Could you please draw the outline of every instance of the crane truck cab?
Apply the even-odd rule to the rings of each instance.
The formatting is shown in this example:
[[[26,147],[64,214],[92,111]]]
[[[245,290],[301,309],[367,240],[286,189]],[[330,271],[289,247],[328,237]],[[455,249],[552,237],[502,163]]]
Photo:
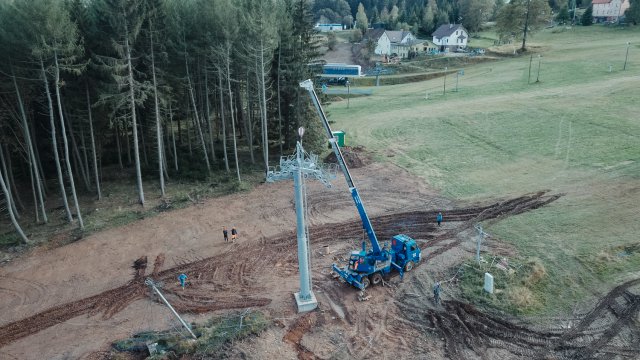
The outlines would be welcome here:
[[[394,263],[401,267],[406,272],[411,271],[415,265],[421,260],[421,250],[415,241],[415,240],[404,234],[394,235],[392,239],[392,244],[391,249],[394,256]]]

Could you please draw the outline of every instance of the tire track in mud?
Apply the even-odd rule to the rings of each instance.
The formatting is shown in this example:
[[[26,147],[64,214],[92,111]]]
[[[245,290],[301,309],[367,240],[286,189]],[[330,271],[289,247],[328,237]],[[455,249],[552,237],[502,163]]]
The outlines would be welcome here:
[[[5,294],[1,303],[0,304],[3,307],[7,307],[11,308],[23,305],[34,304],[43,301],[46,297],[47,290],[45,286],[37,282],[14,277],[11,278],[3,277],[9,280],[14,286],[10,286],[0,287],[0,294]]]
[[[637,344],[640,339],[633,331],[638,325],[633,323],[640,313],[640,295],[631,294],[628,289],[640,284],[640,278],[623,284],[611,290],[583,320],[577,327],[562,332],[554,330],[548,331],[530,328],[510,320],[486,314],[479,311],[472,305],[453,300],[443,302],[441,307],[426,307],[416,297],[406,296],[398,297],[396,301],[400,314],[408,314],[427,319],[426,323],[420,323],[405,317],[404,323],[420,331],[435,330],[444,340],[445,354],[452,359],[465,359],[472,355],[486,357],[487,348],[498,348],[506,350],[514,355],[529,358],[588,359],[614,354],[626,358],[637,358],[640,348]],[[419,298],[431,298],[428,285],[413,277],[409,290],[422,294]],[[627,345],[613,344],[613,340],[624,331],[627,341],[619,340]],[[620,308],[617,313],[610,308],[611,303],[617,303]],[[590,327],[594,323],[608,322],[606,326]],[[627,299],[625,305],[620,305],[619,299]],[[615,320],[607,321],[613,316]]]
[[[167,284],[162,290],[178,311],[205,312],[214,310],[265,306],[273,300],[266,297],[252,297],[268,290],[252,279],[256,275],[262,276],[266,265],[278,261],[295,270],[296,257],[292,253],[283,260],[282,254],[288,253],[295,241],[295,232],[291,231],[257,243],[239,244],[230,251],[208,258],[191,261],[187,258],[178,258],[177,265],[164,271],[154,270],[156,282]],[[0,347],[77,316],[102,314],[102,319],[108,319],[135,301],[151,295],[144,283],[146,260],[145,256],[144,267],[139,266],[133,279],[124,285],[87,298],[53,307],[27,318],[0,326]],[[419,240],[426,240],[423,247],[437,244],[458,231],[454,230],[444,234],[434,235],[437,229],[434,224],[435,211],[414,210],[377,216],[371,219],[380,239],[390,239],[394,234],[405,233]],[[544,191],[484,206],[447,210],[446,221],[460,223],[459,230],[472,226],[472,222],[514,215],[543,206],[557,199],[562,195],[547,195]],[[309,227],[311,246],[316,249],[329,244],[343,244],[349,240],[362,237],[362,227],[359,220]],[[189,273],[192,284],[183,291],[178,289],[174,277],[176,273]],[[325,284],[320,286],[336,300],[345,295],[340,288]],[[260,254],[259,261],[238,264],[236,259],[243,259],[259,250]],[[454,241],[428,256],[433,257],[459,244]],[[352,324],[354,319],[344,306],[340,304],[345,311],[346,320]],[[273,272],[270,276],[287,276],[296,275],[293,271],[283,275]],[[142,264],[142,258],[135,262]]]

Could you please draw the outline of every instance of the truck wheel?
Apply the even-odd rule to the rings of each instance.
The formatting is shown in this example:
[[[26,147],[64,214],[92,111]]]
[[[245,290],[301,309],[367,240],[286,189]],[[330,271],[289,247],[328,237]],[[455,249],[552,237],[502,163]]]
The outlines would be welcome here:
[[[370,281],[368,277],[363,277],[361,281],[362,286],[363,284],[364,289],[365,289],[370,285]]]
[[[373,285],[377,285],[381,283],[383,279],[381,274],[379,273],[377,273],[373,275],[371,281]]]
[[[409,272],[413,269],[414,265],[414,262],[412,261],[410,261],[405,264],[404,272],[405,270],[405,272]]]

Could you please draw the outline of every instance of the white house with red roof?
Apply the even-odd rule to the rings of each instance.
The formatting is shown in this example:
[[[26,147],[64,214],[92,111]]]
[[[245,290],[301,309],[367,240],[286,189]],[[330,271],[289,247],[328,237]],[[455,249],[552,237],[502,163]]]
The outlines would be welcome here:
[[[466,48],[469,39],[468,31],[460,24],[443,24],[432,34],[433,38],[433,43],[438,47],[440,51],[454,51]]]
[[[625,11],[629,8],[630,5],[629,0],[593,0],[592,3],[593,9],[593,14],[592,14],[594,22],[617,21],[619,17],[623,16]]]

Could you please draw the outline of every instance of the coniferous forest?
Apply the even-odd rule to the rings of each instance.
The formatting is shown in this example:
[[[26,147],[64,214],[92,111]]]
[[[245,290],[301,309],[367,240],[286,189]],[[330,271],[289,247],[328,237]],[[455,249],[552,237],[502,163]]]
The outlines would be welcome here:
[[[153,197],[163,196],[168,186],[186,177],[205,182],[214,175],[239,184],[243,183],[243,173],[261,171],[294,146],[299,126],[307,128],[305,140],[309,148],[321,142],[320,125],[299,82],[312,76],[308,65],[317,55],[318,41],[314,32],[310,1],[301,0],[1,0],[0,5],[0,152],[0,210],[25,243],[28,239],[20,224],[46,224],[54,211],[79,230],[84,228],[81,196],[99,202],[102,197],[103,179],[111,179],[113,173],[127,173],[136,192],[136,202],[144,207],[149,192],[144,184],[153,183]]]

